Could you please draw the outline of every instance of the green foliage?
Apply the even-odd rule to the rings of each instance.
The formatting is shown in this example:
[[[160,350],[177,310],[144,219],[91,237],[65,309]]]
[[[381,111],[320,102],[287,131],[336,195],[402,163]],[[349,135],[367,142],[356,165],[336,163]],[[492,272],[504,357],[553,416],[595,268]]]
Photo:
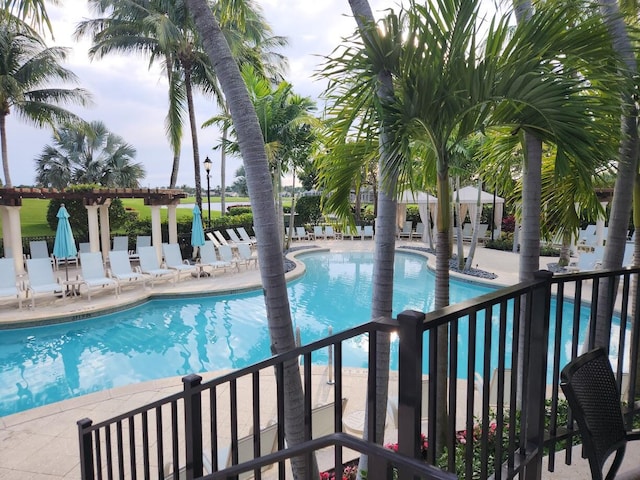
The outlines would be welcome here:
[[[252,213],[252,210],[250,206],[232,206],[227,209],[229,215],[234,216],[240,215],[248,213]]]
[[[212,223],[211,228],[215,230],[216,229],[220,229],[233,228],[241,226],[245,227],[245,228],[250,235],[253,231],[253,213],[244,213],[239,215],[227,215],[212,219]],[[189,232],[191,227],[189,225]]]
[[[320,205],[321,196],[305,196],[299,198],[296,203],[296,212],[298,215],[296,222],[303,224],[318,224],[322,217]]]
[[[88,213],[83,200],[79,199],[53,199],[49,201],[46,217],[47,223],[52,231],[56,232],[58,221],[57,214],[61,205],[64,204],[70,216],[69,221],[75,238],[79,240],[88,240]],[[110,228],[114,229],[119,229],[125,225],[128,215],[120,199],[115,198],[109,207]],[[91,190],[95,186],[91,185],[75,185],[65,189],[68,191],[79,192]]]
[[[406,220],[408,221],[412,221],[413,228],[415,228],[417,224],[417,223],[421,222],[420,213],[419,214],[419,209],[418,207],[413,205],[408,205],[406,211]]]

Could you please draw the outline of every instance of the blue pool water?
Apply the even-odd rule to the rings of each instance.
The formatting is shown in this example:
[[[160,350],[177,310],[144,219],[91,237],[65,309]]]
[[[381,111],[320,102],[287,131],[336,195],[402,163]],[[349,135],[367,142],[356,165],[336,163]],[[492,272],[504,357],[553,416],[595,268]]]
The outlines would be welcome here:
[[[270,344],[264,303],[261,291],[243,294],[151,301],[135,308],[86,320],[40,327],[0,331],[0,416],[109,388],[165,377],[247,366],[270,356]],[[315,253],[301,256],[307,267],[306,275],[288,286],[294,326],[300,328],[302,340],[305,344],[327,335],[330,326],[336,332],[369,321],[373,259],[372,253]],[[395,266],[394,315],[406,309],[432,311],[435,277],[427,268],[425,258],[409,253],[397,253]],[[344,366],[361,367],[367,364],[367,347],[354,340],[343,346]],[[457,302],[489,292],[490,288],[471,283],[452,281],[451,303]],[[321,354],[313,361],[324,362]]]

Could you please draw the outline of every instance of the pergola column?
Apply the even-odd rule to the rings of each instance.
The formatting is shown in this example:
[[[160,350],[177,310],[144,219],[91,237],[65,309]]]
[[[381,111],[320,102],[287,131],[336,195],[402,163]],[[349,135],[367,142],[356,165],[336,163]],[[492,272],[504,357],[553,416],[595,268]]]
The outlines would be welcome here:
[[[103,204],[98,207],[100,223],[100,230],[101,250],[103,258],[106,261],[109,252],[111,248],[110,232],[109,211],[110,200]]]
[[[160,205],[150,205],[151,212],[152,234],[152,244],[156,249],[158,260],[161,261],[162,257],[162,241],[161,222]]]
[[[603,246],[604,242],[605,218],[598,218],[596,222],[596,246]],[[608,204],[608,202],[599,202],[605,211]]]
[[[178,243],[177,228],[177,204],[168,204],[167,207],[168,213],[167,217],[168,221],[168,227],[169,243]]]
[[[20,219],[20,206],[1,206],[3,231],[3,242],[5,249],[5,257],[7,247],[11,248],[11,250],[17,275],[23,275],[25,272],[23,257],[23,250]]]
[[[98,205],[84,205],[87,210],[88,220],[88,229],[90,248],[90,252],[96,252],[100,251],[100,242],[98,214]]]

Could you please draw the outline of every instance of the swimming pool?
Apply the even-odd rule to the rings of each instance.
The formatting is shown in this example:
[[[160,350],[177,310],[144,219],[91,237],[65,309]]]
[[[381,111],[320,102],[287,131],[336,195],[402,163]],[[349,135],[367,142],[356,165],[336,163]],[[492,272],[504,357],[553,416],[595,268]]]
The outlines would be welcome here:
[[[25,329],[5,330],[0,333],[0,416],[106,389],[159,378],[247,366],[270,356],[270,343],[264,303],[261,290],[249,293],[195,298],[154,300],[130,309],[85,320]],[[303,344],[326,337],[330,326],[334,333],[370,320],[370,303],[373,268],[373,254],[316,252],[299,256],[307,266],[306,275],[288,286],[293,322],[300,330]],[[397,252],[395,261],[394,316],[406,309],[429,311],[433,309],[435,276],[427,267],[425,258],[413,253]],[[344,366],[365,367],[367,362],[367,346],[355,340],[343,344]],[[452,280],[451,299],[454,303],[489,292],[492,288],[478,284]],[[321,352],[312,360],[325,363],[325,355]]]
[[[127,310],[79,321],[38,327],[1,331],[0,336],[0,416],[109,388],[165,377],[250,365],[271,355],[263,293],[259,290],[251,293],[197,298],[154,300]],[[303,344],[326,336],[330,326],[336,332],[369,320],[373,257],[371,253],[324,253],[299,255],[306,265],[306,275],[288,286],[294,325],[300,328]],[[434,276],[427,268],[424,257],[410,253],[397,253],[395,262],[396,280],[394,315],[407,308],[430,310],[433,304]],[[461,282],[452,291],[452,301],[459,301],[488,291],[487,287]],[[356,344],[345,349],[345,365],[362,366],[366,361],[366,351]]]

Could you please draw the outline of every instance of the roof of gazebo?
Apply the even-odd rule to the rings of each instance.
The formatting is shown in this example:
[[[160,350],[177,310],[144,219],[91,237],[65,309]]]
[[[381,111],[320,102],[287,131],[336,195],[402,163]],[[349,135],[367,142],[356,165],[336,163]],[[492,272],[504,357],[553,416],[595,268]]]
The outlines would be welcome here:
[[[85,205],[103,205],[108,199],[119,198],[143,198],[145,205],[169,205],[179,203],[180,199],[189,196],[183,190],[177,189],[144,188],[140,189],[122,188],[95,188],[84,191],[69,191],[50,188],[26,187],[22,188],[0,188],[0,205],[11,206],[22,206],[22,198],[57,199],[82,199]]]

